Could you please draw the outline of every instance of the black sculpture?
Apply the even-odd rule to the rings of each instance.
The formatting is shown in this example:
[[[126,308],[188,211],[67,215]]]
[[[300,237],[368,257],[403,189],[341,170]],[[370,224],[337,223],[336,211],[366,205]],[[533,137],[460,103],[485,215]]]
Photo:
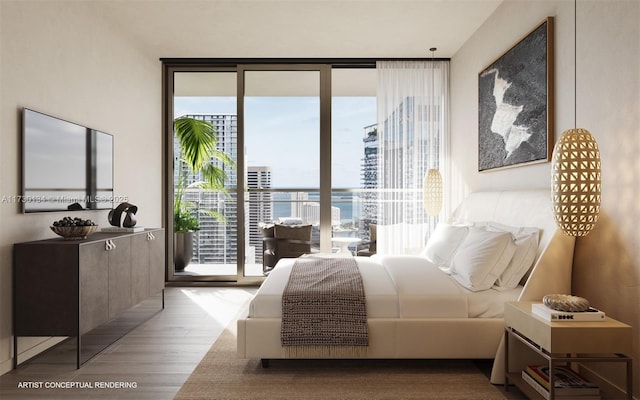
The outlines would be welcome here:
[[[137,223],[135,215],[137,211],[137,206],[136,206],[126,202],[119,204],[116,208],[111,210],[108,215],[108,220],[111,225],[117,227],[134,227]],[[125,214],[124,221],[121,222],[123,211]]]

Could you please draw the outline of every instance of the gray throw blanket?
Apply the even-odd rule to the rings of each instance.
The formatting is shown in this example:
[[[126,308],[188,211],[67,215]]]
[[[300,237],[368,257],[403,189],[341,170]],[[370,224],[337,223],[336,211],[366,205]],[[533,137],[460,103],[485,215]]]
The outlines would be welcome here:
[[[367,318],[364,289],[361,276],[354,258],[350,257],[302,256],[295,260],[288,283],[283,294],[282,309],[281,343],[288,357],[359,357],[365,355],[368,343]]]

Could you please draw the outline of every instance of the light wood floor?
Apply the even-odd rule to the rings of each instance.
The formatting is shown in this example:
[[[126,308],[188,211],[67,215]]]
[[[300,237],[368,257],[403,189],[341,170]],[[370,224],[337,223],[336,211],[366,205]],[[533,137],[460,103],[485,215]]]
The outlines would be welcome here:
[[[172,399],[226,326],[238,316],[255,292],[255,288],[218,288],[202,287],[192,288],[168,287],[165,293],[165,309],[78,369],[75,368],[75,347],[62,345],[21,364],[18,368],[0,377],[0,399],[51,399],[55,398],[78,399],[97,398],[142,399]],[[71,382],[90,382],[94,389],[29,389],[19,388],[20,383],[24,386],[28,383]],[[136,389],[97,389],[95,382],[106,382],[111,385],[117,382],[135,383]]]
[[[91,360],[79,369],[75,369],[75,347],[62,345],[21,364],[18,368],[0,377],[0,396],[1,400],[26,399],[151,399],[155,400],[172,399],[226,326],[237,318],[239,313],[245,310],[249,300],[257,292],[255,288],[194,287],[190,288],[170,287],[166,289],[165,309]],[[18,386],[30,382],[40,383],[55,382],[79,382],[90,383],[95,387],[88,389],[77,388],[65,389],[25,389]],[[95,382],[114,383],[118,382],[135,383],[136,389],[97,389]],[[507,394],[501,389],[506,398],[513,400],[526,398],[514,387]],[[476,361],[477,366],[488,376],[491,368],[491,361]]]

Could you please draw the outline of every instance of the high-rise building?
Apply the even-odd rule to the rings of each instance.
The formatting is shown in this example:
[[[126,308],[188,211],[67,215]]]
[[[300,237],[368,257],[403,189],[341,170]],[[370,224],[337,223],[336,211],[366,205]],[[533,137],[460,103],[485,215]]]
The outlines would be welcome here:
[[[439,148],[438,134],[430,135],[425,134],[426,130],[421,128],[428,126],[428,117],[434,111],[430,109],[417,98],[409,96],[402,101],[381,123],[382,135],[378,134],[378,157],[377,180],[379,192],[377,216],[379,224],[384,225],[393,224],[403,221],[413,221],[418,223],[427,219],[422,200],[422,189],[424,174],[428,169],[430,165],[437,165],[437,155],[425,150],[431,148]]]
[[[361,173],[361,185],[362,189],[367,189],[359,195],[362,201],[359,231],[362,238],[368,235],[368,224],[377,224],[378,210],[377,202],[378,200],[378,195],[376,191],[378,188],[378,145],[377,124],[375,124],[364,127],[364,136],[363,140],[364,146],[364,152],[362,160]]]
[[[262,247],[262,234],[259,227],[259,223],[270,223],[273,219],[273,213],[272,192],[250,192],[248,196],[248,221],[249,245],[254,250],[255,254],[254,258],[256,263],[261,263],[263,254]],[[271,168],[266,166],[249,166],[247,169],[247,185],[248,189],[267,189],[271,188]]]
[[[300,208],[300,214],[296,216],[299,216],[303,224],[319,225],[320,219],[320,203],[312,201],[303,202]],[[340,215],[341,213],[340,208],[333,206],[331,208],[331,214],[332,226],[340,226]]]
[[[290,216],[294,218],[301,218],[301,222],[305,223],[309,223],[313,224],[314,222],[309,220],[310,217],[305,216],[304,208],[304,204],[309,201],[309,194],[305,192],[291,192],[290,195],[291,202],[290,206],[291,208],[291,212]],[[319,217],[318,215],[316,223],[319,223]]]

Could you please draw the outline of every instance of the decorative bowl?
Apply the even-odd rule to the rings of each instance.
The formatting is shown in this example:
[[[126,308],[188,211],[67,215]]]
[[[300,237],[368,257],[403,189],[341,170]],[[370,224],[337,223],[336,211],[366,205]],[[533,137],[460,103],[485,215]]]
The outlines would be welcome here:
[[[97,225],[91,225],[89,226],[52,226],[50,227],[53,232],[60,236],[65,240],[81,240],[85,239],[99,228]]]
[[[588,300],[584,298],[576,296],[563,294],[550,294],[543,297],[543,304],[552,309],[560,311],[573,312],[582,312],[588,310],[590,306],[590,304]]]

